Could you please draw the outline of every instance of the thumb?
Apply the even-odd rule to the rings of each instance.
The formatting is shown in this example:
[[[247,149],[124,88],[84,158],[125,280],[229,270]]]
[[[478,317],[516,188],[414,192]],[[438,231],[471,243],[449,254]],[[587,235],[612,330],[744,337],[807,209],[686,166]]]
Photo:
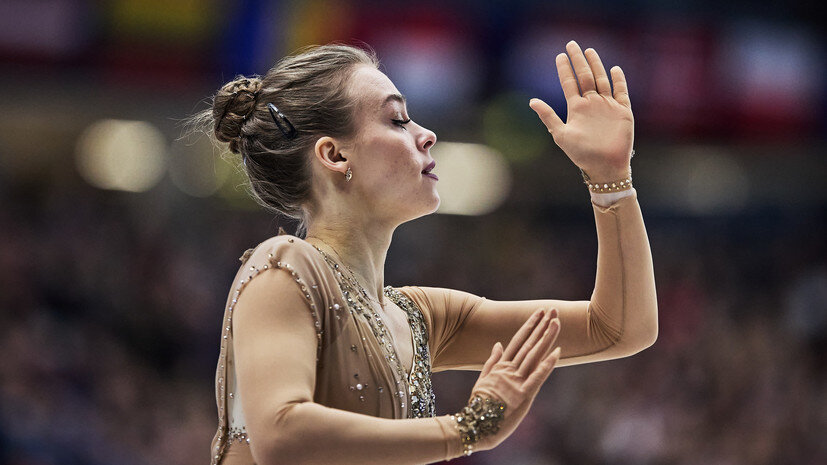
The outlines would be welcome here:
[[[542,100],[536,98],[532,98],[529,103],[529,106],[535,111],[547,128],[549,132],[553,135],[560,132],[565,125],[552,108]]]
[[[499,361],[503,353],[502,343],[498,342],[493,345],[492,352],[489,358],[485,363],[481,371],[480,378],[488,374],[496,363]]]

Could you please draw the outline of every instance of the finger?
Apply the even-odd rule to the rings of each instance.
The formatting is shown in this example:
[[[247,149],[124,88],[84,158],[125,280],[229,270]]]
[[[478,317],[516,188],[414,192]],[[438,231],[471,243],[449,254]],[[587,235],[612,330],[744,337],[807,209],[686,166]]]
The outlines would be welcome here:
[[[552,338],[550,346],[540,355],[540,360],[544,359],[554,348],[555,343],[559,335],[561,327],[561,323],[558,316],[559,311],[555,308],[552,308],[549,313],[550,323],[554,323],[556,320],[556,327],[557,325],[556,333],[552,334]]]
[[[518,368],[522,363],[529,351],[540,342],[548,327],[550,320],[546,314],[538,325],[534,329],[530,337],[522,346],[512,361]]]
[[[521,363],[516,373],[521,377],[526,377],[530,373],[535,370],[537,365],[541,359],[548,355],[548,353],[551,348],[559,330],[559,321],[555,319],[550,321],[543,333],[542,337],[526,355],[524,360]]]
[[[590,92],[596,92],[596,87],[593,73],[579,45],[573,40],[566,45],[566,49],[571,59],[572,65],[583,96]]]
[[[607,97],[612,95],[611,89],[611,85],[604,66],[597,52],[592,48],[585,49],[585,56],[593,73],[598,93]]]
[[[493,345],[492,352],[489,358],[485,363],[481,372],[480,377],[482,377],[488,374],[496,363],[499,361],[503,353],[502,343],[498,342]]]
[[[553,135],[563,129],[564,124],[563,122],[552,108],[542,100],[536,98],[532,98],[529,103],[530,108],[535,111],[549,131]]]
[[[531,373],[523,384],[522,388],[527,392],[536,393],[540,387],[546,380],[559,360],[561,349],[559,346],[540,362],[536,369]]]
[[[631,108],[631,103],[629,98],[627,84],[624,72],[622,70],[619,66],[614,66],[610,70],[614,87],[614,97],[616,101],[629,108]]]
[[[557,55],[555,60],[559,79],[566,99],[567,101],[580,96],[577,80],[572,69],[568,56],[564,52]]]
[[[552,322],[556,321],[557,327],[558,327],[556,332],[553,336],[549,349],[542,354],[540,358],[541,360],[547,356],[553,349],[556,341],[560,333],[562,327],[561,322],[559,319],[559,313],[558,309],[554,308],[550,310],[549,316]]]
[[[530,334],[540,319],[545,313],[545,309],[537,309],[528,319],[512,338],[503,353],[501,360],[506,361],[511,361]]]
[[[556,342],[560,334],[562,327],[561,323],[559,318],[554,317],[551,322],[556,322],[556,332],[551,335],[551,340],[548,348],[544,351],[540,357],[540,361],[541,360],[548,356],[551,351],[555,348]]]

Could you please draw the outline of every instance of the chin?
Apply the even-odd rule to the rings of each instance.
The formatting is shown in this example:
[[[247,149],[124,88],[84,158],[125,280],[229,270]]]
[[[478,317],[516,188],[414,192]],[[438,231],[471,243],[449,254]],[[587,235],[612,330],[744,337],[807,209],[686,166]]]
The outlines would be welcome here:
[[[441,203],[441,199],[438,194],[436,195],[435,196],[435,201],[433,207],[429,213],[430,214],[435,213],[438,209]]]
[[[430,198],[427,203],[427,208],[426,206],[424,215],[431,214],[437,211],[441,203],[441,199],[438,193],[434,189],[433,194]]]
[[[426,207],[419,210],[419,213],[409,219],[408,221],[426,216],[432,214],[436,212],[441,202],[441,200],[438,195],[435,195],[431,202]]]

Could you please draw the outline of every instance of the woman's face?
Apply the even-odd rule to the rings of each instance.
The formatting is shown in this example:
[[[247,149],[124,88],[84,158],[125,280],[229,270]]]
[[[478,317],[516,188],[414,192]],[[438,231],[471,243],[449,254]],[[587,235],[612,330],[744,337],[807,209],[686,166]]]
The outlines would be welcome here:
[[[436,187],[438,181],[434,173],[424,173],[433,162],[429,150],[436,141],[436,134],[410,120],[404,98],[385,74],[370,66],[360,66],[355,69],[351,78],[351,91],[359,103],[356,110],[356,132],[353,140],[344,147],[342,154],[348,161],[353,174],[347,188],[364,207],[367,215],[384,222],[400,223],[434,212],[440,203]]]

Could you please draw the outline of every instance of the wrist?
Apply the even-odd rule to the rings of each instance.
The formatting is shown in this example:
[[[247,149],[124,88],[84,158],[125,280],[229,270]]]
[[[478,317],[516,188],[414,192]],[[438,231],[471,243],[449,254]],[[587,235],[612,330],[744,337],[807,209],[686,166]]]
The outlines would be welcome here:
[[[463,446],[459,428],[454,415],[443,415],[445,416],[434,417],[442,430],[445,440],[446,449],[444,461],[448,461],[463,456]]]
[[[601,207],[608,207],[619,200],[626,197],[630,197],[636,194],[636,189],[633,187],[630,189],[614,192],[600,193],[594,192],[590,192],[591,201],[594,204]]]
[[[596,175],[580,169],[584,182],[592,193],[602,193],[615,192],[627,190],[632,188],[632,182],[631,167],[629,166],[621,171],[614,171],[598,172]]]
[[[628,160],[619,165],[615,164],[606,164],[595,166],[579,167],[585,181],[591,181],[592,184],[608,184],[629,178],[631,178],[631,169],[630,162],[636,151],[632,149]]]
[[[459,412],[449,416],[457,431],[461,448],[461,455],[469,456],[478,449],[476,444],[482,439],[498,432],[506,409],[505,403],[494,398],[477,394],[471,398],[466,406]]]

